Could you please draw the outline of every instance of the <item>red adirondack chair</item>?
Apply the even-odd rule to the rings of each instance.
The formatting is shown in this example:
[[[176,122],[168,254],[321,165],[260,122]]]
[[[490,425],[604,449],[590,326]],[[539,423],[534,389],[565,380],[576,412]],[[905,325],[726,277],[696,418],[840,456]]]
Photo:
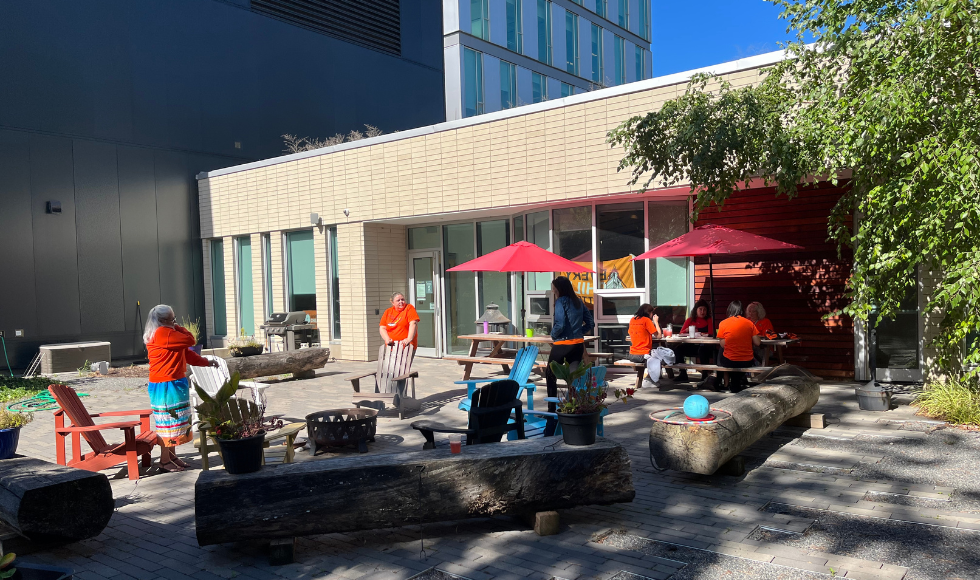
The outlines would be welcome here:
[[[142,457],[142,467],[149,467],[151,463],[150,453],[158,440],[156,432],[150,430],[150,410],[132,410],[90,414],[74,390],[66,385],[51,385],[48,389],[61,408],[55,414],[56,451],[58,464],[91,471],[99,471],[126,462],[130,480],[137,480],[140,474],[136,457]],[[109,445],[99,431],[120,428],[126,437],[124,443]],[[133,416],[138,415],[140,419],[113,423],[95,424],[92,418],[100,417]],[[69,433],[72,438],[72,461],[66,462],[66,437]],[[80,440],[82,436],[93,451],[82,456]],[[66,427],[64,418],[67,414],[71,424]],[[141,427],[139,433],[134,430],[137,426]]]

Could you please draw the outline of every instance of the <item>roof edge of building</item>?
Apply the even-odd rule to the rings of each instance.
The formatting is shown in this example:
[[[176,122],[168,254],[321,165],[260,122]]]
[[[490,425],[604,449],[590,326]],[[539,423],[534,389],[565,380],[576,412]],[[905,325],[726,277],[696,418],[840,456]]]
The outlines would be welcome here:
[[[526,115],[543,111],[557,109],[567,106],[684,83],[690,80],[695,74],[706,73],[721,75],[754,69],[774,64],[791,57],[789,50],[780,50],[695,69],[556,99],[476,116],[392,133],[318,149],[285,155],[201,173],[196,176],[200,180],[349,150],[407,139]]]

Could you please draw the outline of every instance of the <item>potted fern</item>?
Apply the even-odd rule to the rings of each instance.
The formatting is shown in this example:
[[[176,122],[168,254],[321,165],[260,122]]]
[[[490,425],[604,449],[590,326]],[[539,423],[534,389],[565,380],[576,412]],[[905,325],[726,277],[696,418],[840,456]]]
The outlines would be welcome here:
[[[4,406],[0,404],[0,460],[9,459],[15,454],[18,446],[20,432],[21,428],[29,423],[33,420],[33,414],[29,413],[24,413],[11,411]]]
[[[274,419],[268,421],[264,416],[263,409],[251,401],[234,397],[239,387],[240,374],[236,371],[213,397],[199,386],[195,386],[197,394],[201,401],[195,408],[199,418],[198,424],[202,438],[211,437],[217,441],[226,472],[237,474],[248,473],[260,470],[266,430],[280,429],[283,421]]]
[[[563,440],[567,445],[590,445],[595,443],[598,422],[602,413],[607,407],[606,400],[607,396],[606,383],[600,384],[595,375],[590,372],[591,363],[581,364],[573,370],[568,363],[558,363],[552,360],[550,367],[552,373],[566,384],[565,389],[559,389],[557,408],[557,420],[561,424]],[[624,391],[616,389],[614,393],[616,398],[625,402],[632,396],[632,389]]]

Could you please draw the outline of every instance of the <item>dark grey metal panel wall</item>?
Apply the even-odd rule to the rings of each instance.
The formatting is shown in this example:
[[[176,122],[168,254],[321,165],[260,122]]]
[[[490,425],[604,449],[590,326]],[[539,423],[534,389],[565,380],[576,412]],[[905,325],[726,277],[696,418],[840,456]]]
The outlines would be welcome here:
[[[121,146],[117,148],[122,248],[122,269],[124,273],[124,315],[125,329],[138,337],[141,322],[137,315],[137,300],[141,303],[143,317],[153,305],[160,303],[160,278],[157,227],[154,157],[154,151],[147,149]],[[141,348],[138,341],[134,348]]]
[[[4,330],[10,345],[14,329],[23,329],[30,337],[37,334],[34,258],[32,223],[32,205],[30,171],[30,136],[26,133],[0,130],[0,277],[0,330]]]

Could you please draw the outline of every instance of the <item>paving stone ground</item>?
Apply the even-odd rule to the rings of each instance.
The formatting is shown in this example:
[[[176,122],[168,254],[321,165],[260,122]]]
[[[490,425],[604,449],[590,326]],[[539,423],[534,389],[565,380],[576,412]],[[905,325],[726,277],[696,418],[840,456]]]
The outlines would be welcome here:
[[[963,578],[980,578],[980,572],[963,567],[917,566],[919,558],[962,558],[962,547],[973,545],[980,530],[980,485],[975,481],[980,433],[946,429],[915,416],[905,395],[899,408],[883,413],[858,411],[852,384],[824,382],[815,411],[829,414],[832,424],[823,430],[782,428],[744,452],[750,470],[742,477],[700,476],[653,469],[648,459],[649,412],[681,405],[688,391],[641,389],[629,404],[614,403],[605,421],[605,436],[621,442],[631,455],[636,498],[632,503],[563,510],[561,534],[541,538],[516,519],[501,517],[365,532],[299,538],[295,564],[270,568],[259,543],[199,547],[195,539],[193,489],[200,462],[192,445],[181,446],[179,453],[194,469],[172,475],[151,467],[137,483],[127,480],[124,468],[107,470],[118,506],[108,527],[98,538],[26,556],[25,560],[72,567],[78,579],[151,580],[183,578],[335,579],[408,578],[432,568],[469,579],[636,578],[707,580],[756,577],[789,579],[831,576],[875,580],[941,580],[940,570],[954,570]],[[274,382],[267,393],[271,412],[300,422],[310,412],[349,406],[351,389],[344,376],[373,370],[374,363],[332,361],[311,380]],[[448,361],[417,359],[420,417],[465,424],[465,414],[456,407],[466,390],[452,381],[461,378],[461,368]],[[90,393],[85,403],[92,412],[149,407],[145,387],[139,379],[74,379],[77,387]],[[377,441],[370,446],[370,454],[421,450],[422,437],[391,412],[379,416]],[[45,412],[22,431],[19,453],[54,462],[53,418]],[[850,526],[864,526],[876,533],[859,552],[820,539],[833,526],[841,527],[845,517]],[[941,537],[953,537],[946,552],[941,540],[920,548],[906,545],[909,535],[888,530],[943,525]],[[311,459],[308,453],[298,453],[299,461],[324,460],[356,452],[351,449]],[[632,386],[633,376],[611,376],[612,387]],[[477,368],[475,376],[502,375],[498,366]],[[728,394],[702,393],[713,403]],[[881,519],[901,522],[900,526],[878,525]],[[825,513],[829,524],[813,527]]]

